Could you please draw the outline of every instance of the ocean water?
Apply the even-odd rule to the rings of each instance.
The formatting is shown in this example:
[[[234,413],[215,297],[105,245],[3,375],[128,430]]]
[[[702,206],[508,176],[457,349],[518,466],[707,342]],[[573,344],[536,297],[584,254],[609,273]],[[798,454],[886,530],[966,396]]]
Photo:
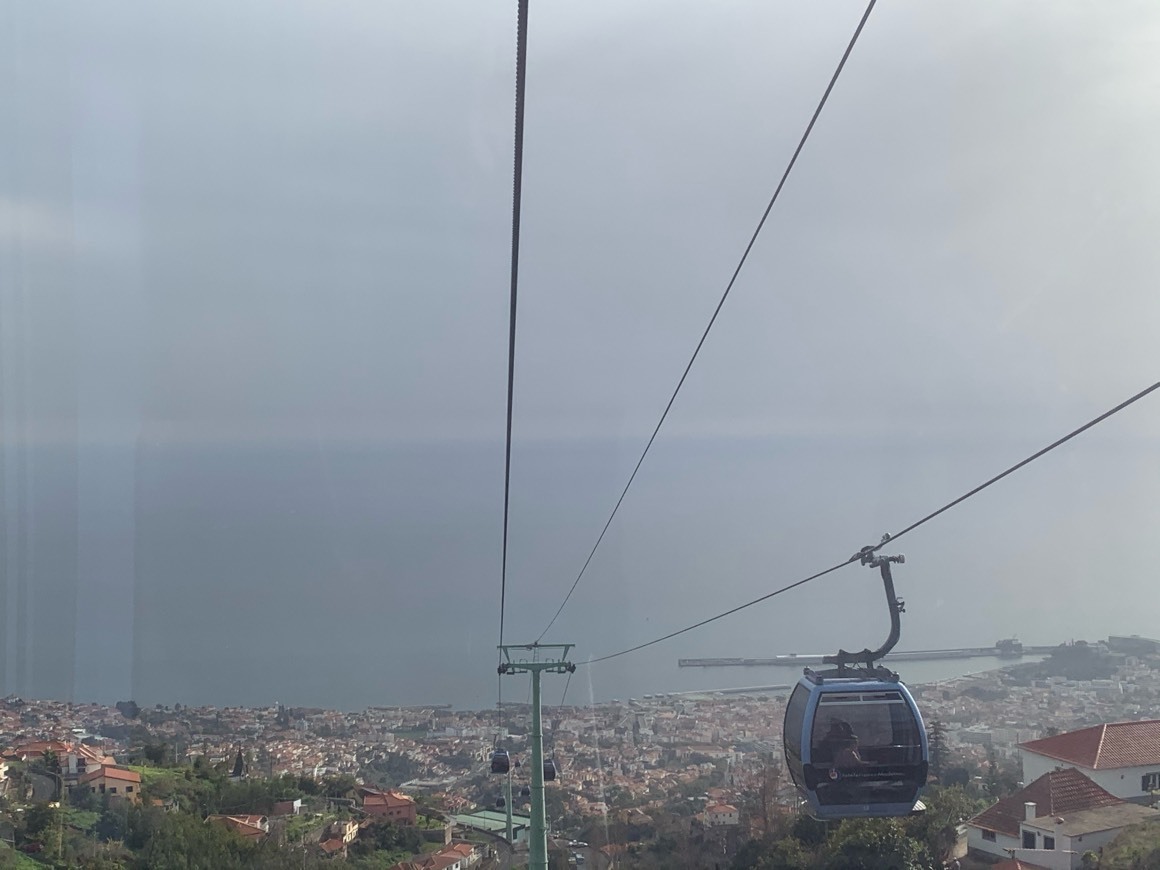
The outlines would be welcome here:
[[[610,678],[594,677],[582,667],[573,678],[567,697],[569,703],[601,702],[616,699],[640,698],[647,694],[657,694],[711,691],[749,687],[792,686],[801,674],[801,667],[740,667],[678,668],[674,659],[672,670],[646,681],[639,672],[626,668]],[[1019,659],[984,657],[964,659],[899,662],[894,668],[905,682],[912,685],[935,683],[976,673],[994,670],[1015,664],[1041,661],[1045,656],[1030,655]],[[555,704],[559,696],[545,688],[545,702]],[[524,697],[510,693],[504,697],[522,702]]]

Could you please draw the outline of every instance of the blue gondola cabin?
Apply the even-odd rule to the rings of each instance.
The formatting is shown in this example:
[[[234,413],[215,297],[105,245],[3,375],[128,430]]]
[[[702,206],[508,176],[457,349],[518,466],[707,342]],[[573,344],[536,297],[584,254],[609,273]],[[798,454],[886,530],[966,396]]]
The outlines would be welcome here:
[[[821,820],[864,817],[905,816],[922,809],[917,800],[926,782],[928,765],[927,737],[918,708],[904,684],[893,680],[822,676],[807,670],[793,691],[787,705],[784,727],[785,755],[788,770],[810,814]]]

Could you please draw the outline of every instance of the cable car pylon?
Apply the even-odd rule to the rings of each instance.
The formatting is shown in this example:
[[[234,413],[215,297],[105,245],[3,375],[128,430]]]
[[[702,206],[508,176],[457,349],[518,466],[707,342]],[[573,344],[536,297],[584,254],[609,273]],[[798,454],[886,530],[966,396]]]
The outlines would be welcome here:
[[[497,669],[500,675],[529,672],[532,682],[531,704],[532,716],[531,739],[532,758],[531,783],[531,809],[528,870],[548,870],[546,817],[544,797],[544,767],[540,677],[544,672],[562,674],[574,672],[577,666],[566,659],[574,644],[543,644],[535,643],[519,645],[499,645],[504,659]],[[511,800],[508,796],[509,812]]]

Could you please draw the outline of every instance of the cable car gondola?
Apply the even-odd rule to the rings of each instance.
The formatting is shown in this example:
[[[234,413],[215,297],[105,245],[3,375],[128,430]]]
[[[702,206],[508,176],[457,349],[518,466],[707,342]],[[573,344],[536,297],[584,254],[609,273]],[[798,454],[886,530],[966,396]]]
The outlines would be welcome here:
[[[505,798],[501,796],[496,798],[495,803],[495,807],[498,809],[502,809],[506,807],[506,803]]]
[[[891,634],[879,650],[825,656],[824,662],[838,667],[818,674],[806,668],[787,704],[784,727],[784,748],[787,768],[810,814],[820,820],[909,815],[925,809],[918,799],[928,774],[928,740],[917,704],[896,673],[875,665],[898,641],[903,602],[895,597],[889,563],[905,561],[903,557],[877,557],[869,547],[862,551],[862,564],[881,569],[891,616]]]
[[[492,774],[507,774],[510,769],[510,761],[508,751],[496,748],[491,755],[490,768]]]
[[[554,781],[557,777],[558,769],[554,761],[549,759],[543,762],[543,778],[545,782]]]
[[[529,798],[531,794],[530,786],[523,786],[520,790],[519,794],[521,798]]]

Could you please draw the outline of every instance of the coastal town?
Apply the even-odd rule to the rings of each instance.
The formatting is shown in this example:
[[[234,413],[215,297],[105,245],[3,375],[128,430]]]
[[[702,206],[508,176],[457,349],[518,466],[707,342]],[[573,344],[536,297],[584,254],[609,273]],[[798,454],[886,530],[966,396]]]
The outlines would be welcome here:
[[[206,814],[206,821],[224,825],[244,837],[261,839],[291,830],[305,853],[344,856],[372,822],[425,827],[434,846],[397,867],[463,867],[489,860],[510,867],[526,834],[527,777],[517,765],[510,780],[488,775],[486,759],[501,744],[517,759],[528,757],[529,710],[514,703],[499,711],[460,711],[445,707],[373,707],[357,712],[281,707],[141,707],[129,700],[114,707],[8,697],[0,703],[0,740],[6,748],[0,770],[7,807],[79,791],[130,802],[175,800],[176,791],[153,788],[168,771],[217,770],[234,781],[253,779],[341,784],[339,792]],[[545,750],[560,772],[547,787],[548,820],[557,849],[567,863],[609,867],[674,815],[737,844],[769,824],[769,814],[795,814],[799,798],[782,770],[781,736],[785,696],[706,693],[647,697],[594,705],[544,708]],[[1003,767],[1016,791],[1055,769],[1055,762],[1030,767],[1027,753],[1046,740],[1113,723],[1146,723],[1153,757],[1131,759],[1143,772],[1120,798],[1134,808],[1120,815],[1127,825],[1155,813],[1147,805],[1160,777],[1160,642],[1112,637],[1107,642],[1067,644],[1046,660],[911,688],[942,755],[943,777],[961,770],[961,786]],[[966,842],[976,832],[975,854],[984,854],[1003,832],[966,825]],[[315,825],[287,823],[305,809],[314,811]],[[593,846],[610,821],[618,833]],[[513,849],[507,844],[510,807]]]

